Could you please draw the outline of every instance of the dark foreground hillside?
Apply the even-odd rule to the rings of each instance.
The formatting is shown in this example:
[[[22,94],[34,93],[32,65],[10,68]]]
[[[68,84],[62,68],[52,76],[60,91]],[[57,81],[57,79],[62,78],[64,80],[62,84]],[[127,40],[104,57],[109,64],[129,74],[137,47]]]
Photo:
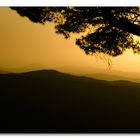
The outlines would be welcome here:
[[[78,77],[65,74],[50,70],[42,71],[31,72],[20,74],[1,74],[0,77],[0,133],[8,132],[7,133],[17,132],[34,133],[38,132],[47,133],[100,133],[122,133],[120,132],[127,133],[140,133],[140,84],[123,81],[109,82],[83,77]]]

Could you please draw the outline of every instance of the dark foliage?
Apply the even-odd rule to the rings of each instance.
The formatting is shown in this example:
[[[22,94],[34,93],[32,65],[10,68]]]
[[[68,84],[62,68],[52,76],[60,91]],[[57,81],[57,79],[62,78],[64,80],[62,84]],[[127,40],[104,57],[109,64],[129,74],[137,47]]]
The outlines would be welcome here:
[[[134,53],[139,53],[140,51],[139,42],[134,39],[134,36],[140,36],[140,12],[139,7],[10,7],[13,9],[17,11],[21,16],[25,16],[29,18],[32,22],[40,23],[44,24],[47,21],[55,22],[56,26],[55,26],[57,34],[58,33],[62,34],[66,37],[64,38],[69,38],[71,33],[84,33],[86,34],[80,36],[82,37],[76,40],[76,44],[80,46],[80,48],[84,50],[86,54],[102,53],[107,54],[111,56],[117,56],[121,54],[127,49],[132,49]]]

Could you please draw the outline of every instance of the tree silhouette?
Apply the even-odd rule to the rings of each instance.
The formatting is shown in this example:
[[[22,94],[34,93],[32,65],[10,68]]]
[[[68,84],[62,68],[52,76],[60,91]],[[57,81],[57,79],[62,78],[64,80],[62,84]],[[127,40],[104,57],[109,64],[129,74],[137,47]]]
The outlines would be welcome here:
[[[85,34],[80,34],[81,36],[80,38],[76,39],[76,44],[80,46],[80,48],[84,50],[86,54],[102,53],[107,54],[111,56],[117,56],[121,54],[127,49],[132,49],[134,53],[140,53],[140,46],[139,48],[140,43],[135,39],[136,37],[134,36],[140,36],[140,11],[139,7],[11,7],[11,9],[16,10],[21,16],[25,16],[29,18],[32,22],[45,24],[47,20],[48,21],[56,23],[55,24],[56,33],[62,34],[66,37],[64,38],[69,38],[72,33],[83,33]]]

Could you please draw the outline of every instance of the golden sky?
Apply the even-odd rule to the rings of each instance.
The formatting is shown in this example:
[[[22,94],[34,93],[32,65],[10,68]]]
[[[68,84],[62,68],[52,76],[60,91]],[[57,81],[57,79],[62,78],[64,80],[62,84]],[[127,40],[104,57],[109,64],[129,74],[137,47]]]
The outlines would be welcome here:
[[[84,53],[85,52],[75,45],[75,36],[73,36],[67,40],[61,35],[55,33],[54,25],[52,23],[48,23],[44,25],[33,23],[26,18],[21,17],[13,10],[12,10],[7,7],[0,7],[0,69],[11,70],[18,71],[18,70],[22,71],[34,68],[35,69],[41,68],[42,69],[62,69],[62,70],[74,67],[81,69],[86,69],[84,70],[88,72],[97,68],[105,69],[105,72],[108,68],[108,65],[103,58],[103,60],[96,56],[89,56]],[[112,63],[111,70],[117,70],[133,72],[140,72],[140,55],[133,55],[132,51],[127,51],[125,54],[118,57],[112,58]]]

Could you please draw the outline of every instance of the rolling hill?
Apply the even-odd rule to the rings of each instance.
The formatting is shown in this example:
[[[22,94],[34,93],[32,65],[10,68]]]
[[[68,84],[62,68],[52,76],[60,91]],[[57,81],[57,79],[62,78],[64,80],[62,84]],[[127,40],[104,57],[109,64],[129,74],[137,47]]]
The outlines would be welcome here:
[[[1,113],[0,118],[1,122],[0,127],[0,132],[3,133],[70,133],[140,133],[140,84],[128,81],[113,81],[115,82],[94,79],[85,77],[78,76],[74,76],[69,74],[63,73],[53,70],[41,70],[39,71],[34,71],[23,73],[0,74],[0,109]]]
[[[132,77],[132,75],[126,75],[122,76],[122,75],[113,74],[99,73],[96,73],[92,74],[85,74],[85,76],[92,78],[98,79],[101,80],[112,81],[125,80],[133,82],[140,83],[140,79],[138,74],[137,79],[136,77]]]

